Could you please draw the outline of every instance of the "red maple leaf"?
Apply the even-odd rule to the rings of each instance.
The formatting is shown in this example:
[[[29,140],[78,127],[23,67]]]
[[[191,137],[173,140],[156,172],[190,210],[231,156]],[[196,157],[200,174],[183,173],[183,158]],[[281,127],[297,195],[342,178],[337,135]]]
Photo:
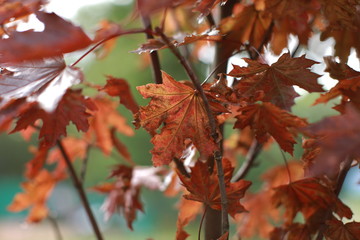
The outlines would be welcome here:
[[[47,112],[38,106],[38,104],[34,103],[25,111],[20,114],[16,126],[12,131],[12,133],[26,128],[33,125],[37,119],[41,119],[42,121],[39,137],[47,147],[53,146],[61,136],[66,136],[66,127],[70,122],[70,121],[74,123],[79,131],[87,132],[89,126],[88,119],[91,115],[87,111],[89,109],[94,111],[96,107],[91,100],[84,97],[81,93],[81,91],[68,90],[57,107],[54,112]]]
[[[83,81],[83,74],[78,68],[67,66],[64,61],[63,57],[55,57],[40,60],[26,61],[15,63],[5,63],[1,65],[2,69],[0,76],[0,95],[2,99],[1,103],[4,104],[11,99],[26,98],[30,101],[38,101],[43,107],[49,111],[54,110],[68,88]]]
[[[28,15],[34,12],[40,8],[45,2],[44,0],[23,0],[19,1],[9,0],[4,0],[1,2],[0,9],[0,24],[3,24],[2,25],[10,20],[13,21],[17,19]]]
[[[212,208],[216,210],[221,210],[221,198],[217,174],[217,169],[212,173],[209,172],[208,164],[198,160],[195,165],[195,166],[191,168],[191,177],[189,178],[185,176],[178,172],[178,175],[185,188],[191,193],[184,195],[185,199],[202,202]],[[228,203],[228,210],[229,214],[233,217],[238,213],[244,212],[245,208],[240,204],[240,199],[244,196],[245,192],[251,184],[251,182],[245,180],[241,180],[232,183],[230,182],[234,168],[231,165],[230,161],[223,159],[224,177],[226,188],[227,197]]]
[[[326,222],[328,226],[324,234],[327,240],[360,240],[360,223],[358,222],[349,222],[345,224],[338,220],[334,218],[333,219]]]
[[[306,128],[302,130],[308,135],[315,138],[311,144],[311,148],[316,152],[315,156],[307,156],[311,161],[308,167],[309,175],[312,176],[319,176],[326,175],[331,178],[336,177],[344,161],[360,157],[360,128],[358,123],[360,120],[360,114],[358,110],[350,105],[345,107],[345,112],[343,115],[339,116],[328,117],[317,123],[310,125]]]
[[[40,32],[31,31],[19,32],[12,32],[8,38],[0,39],[0,63],[9,62],[18,62],[26,60],[42,59],[44,58],[58,56],[70,52],[84,48],[90,45],[92,42],[79,26],[77,27],[53,13],[47,13],[39,11],[40,12],[36,12],[36,16],[45,26],[44,31]]]
[[[341,217],[352,218],[352,211],[345,205],[339,199],[332,190],[320,183],[318,179],[314,178],[307,178],[274,188],[275,192],[272,198],[273,202],[276,206],[284,205],[286,209],[285,214],[285,222],[290,225],[297,213],[301,211],[306,219],[310,218],[319,211],[329,210],[330,209]]]
[[[293,146],[296,142],[294,138],[296,134],[296,129],[300,127],[305,127],[307,124],[306,120],[302,119],[291,114],[284,110],[283,110],[272,104],[267,102],[260,104],[255,104],[239,108],[241,114],[236,116],[237,120],[233,128],[238,128],[242,129],[249,125],[252,128],[258,141],[261,142],[266,142],[269,133],[275,139],[283,150],[292,154],[293,152]]]
[[[286,110],[290,110],[290,108],[294,103],[294,98],[299,95],[293,89],[294,85],[304,89],[310,92],[319,92],[323,91],[322,87],[316,82],[319,75],[310,71],[309,68],[317,62],[307,59],[303,56],[298,58],[291,58],[289,53],[284,53],[278,60],[278,61],[270,66],[257,61],[245,58],[244,60],[248,63],[248,67],[241,67],[233,64],[234,69],[228,75],[238,78],[242,78],[237,82],[234,88],[237,90],[239,95],[243,97],[251,97],[256,96],[257,92],[261,91],[265,93],[263,101],[268,101]]]
[[[154,149],[151,152],[153,156],[152,160],[154,165],[157,166],[170,163],[174,157],[181,158],[182,153],[186,146],[185,140],[190,138],[202,156],[207,159],[217,149],[217,145],[210,135],[210,129],[208,117],[205,110],[203,102],[195,89],[188,85],[174,80],[171,76],[163,72],[163,84],[149,84],[137,87],[140,93],[146,98],[152,98],[148,106],[139,108],[141,109],[135,116],[135,123],[136,127],[142,126],[154,136],[151,141],[154,145]],[[162,124],[164,124],[160,133],[155,132]]]

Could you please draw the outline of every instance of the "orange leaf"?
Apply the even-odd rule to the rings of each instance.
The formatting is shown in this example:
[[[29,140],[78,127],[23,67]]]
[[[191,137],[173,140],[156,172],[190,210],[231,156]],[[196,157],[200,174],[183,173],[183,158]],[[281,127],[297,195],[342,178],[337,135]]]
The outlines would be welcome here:
[[[119,113],[117,109],[118,104],[105,98],[101,97],[98,97],[94,99],[95,106],[96,104],[98,111],[92,112],[92,116],[90,120],[90,126],[89,131],[85,134],[89,142],[95,142],[97,146],[101,149],[103,153],[107,155],[110,154],[114,146],[119,147],[118,143],[115,135],[115,131],[123,134],[126,136],[132,136],[134,133],[133,129],[127,125],[127,120],[121,115]],[[120,151],[119,154],[124,154],[124,151]],[[127,158],[128,156],[124,157]]]
[[[30,181],[22,183],[22,188],[24,189],[24,193],[18,193],[14,198],[13,202],[8,206],[8,210],[15,212],[21,211],[27,208],[32,208],[27,218],[27,222],[38,222],[47,217],[48,213],[48,209],[46,206],[46,202],[50,195],[55,185],[61,178],[55,177],[45,170],[42,170],[35,178]]]
[[[298,211],[301,211],[306,219],[308,219],[318,211],[331,209],[333,211],[341,217],[351,218],[352,214],[351,210],[339,200],[339,199],[330,189],[319,183],[319,180],[315,178],[308,178],[289,183],[289,184],[280,186],[275,188],[275,193],[272,199],[276,206],[284,205],[286,209],[285,214],[285,220],[287,224],[291,224]]]
[[[204,108],[203,102],[196,90],[186,84],[175,81],[171,76],[163,72],[163,84],[149,84],[137,87],[140,93],[146,98],[152,98],[148,106],[139,108],[141,109],[135,116],[135,123],[136,127],[142,126],[154,136],[151,141],[154,145],[154,149],[151,152],[153,156],[152,160],[154,165],[157,166],[170,163],[174,157],[181,158],[182,153],[186,146],[185,139],[191,139],[202,156],[207,159],[217,149],[217,145],[210,135],[210,129],[208,117]],[[163,124],[165,124],[159,134],[155,132]]]
[[[5,0],[1,2],[0,11],[0,24],[3,24],[2,25],[10,20],[13,21],[18,18],[20,18],[28,15],[38,10],[45,1],[43,0],[25,0],[17,1],[9,0]]]
[[[116,96],[120,98],[120,103],[122,104],[131,111],[133,112],[131,113],[136,113],[139,109],[139,108],[131,93],[130,87],[126,80],[112,77],[113,76],[107,76],[107,84],[101,89],[99,90],[107,92],[110,96]]]
[[[238,128],[242,129],[249,125],[252,128],[258,141],[261,142],[265,142],[267,139],[267,134],[270,134],[278,143],[283,150],[292,154],[293,152],[293,146],[296,142],[294,138],[296,133],[295,129],[301,127],[305,127],[307,124],[306,120],[302,119],[291,114],[287,112],[268,102],[265,102],[261,104],[255,104],[239,108],[241,114],[236,116],[237,120],[233,128]]]
[[[340,221],[336,219],[334,219],[327,221],[327,223],[328,227],[324,234],[327,240],[360,240],[360,223],[358,222],[349,222],[345,224],[344,224]]]
[[[198,160],[193,168],[191,168],[191,178],[187,178],[187,177],[178,172],[178,176],[190,194],[184,195],[185,198],[190,200],[202,202],[212,208],[216,210],[221,210],[221,198],[217,174],[217,169],[213,173],[209,173],[208,164],[202,162]],[[226,188],[227,197],[228,205],[228,210],[229,214],[233,217],[238,213],[246,211],[244,207],[240,203],[240,199],[244,196],[245,192],[251,184],[249,181],[241,180],[232,183],[230,182],[234,168],[233,168],[228,160],[224,159],[223,162],[224,173],[224,177]]]

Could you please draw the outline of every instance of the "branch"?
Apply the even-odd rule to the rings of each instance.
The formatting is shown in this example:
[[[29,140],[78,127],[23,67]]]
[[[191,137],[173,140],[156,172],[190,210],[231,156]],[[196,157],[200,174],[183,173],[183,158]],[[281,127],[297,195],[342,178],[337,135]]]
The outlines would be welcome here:
[[[211,136],[214,140],[218,144],[219,136],[217,132],[217,127],[215,118],[210,108],[209,102],[197,77],[190,66],[187,60],[181,55],[179,51],[172,43],[168,38],[161,30],[160,28],[156,28],[155,30],[167,45],[173,53],[178,59],[184,68],[193,84],[195,88],[199,94],[203,102],[206,113],[208,118],[211,131]],[[219,185],[221,197],[221,202],[222,224],[222,234],[223,234],[229,231],[228,208],[226,190],[224,178],[224,174],[222,166],[222,153],[219,151],[214,151],[214,157],[216,162],[218,173]]]
[[[60,150],[63,157],[68,168],[73,184],[79,195],[82,203],[90,222],[97,239],[98,240],[103,240],[103,238],[95,218],[91,210],[90,205],[87,198],[81,182],[77,175],[69,157],[61,141],[62,140],[57,140],[57,145]]]
[[[350,170],[352,161],[352,158],[348,157],[347,157],[344,162],[344,164],[342,168],[339,173],[338,177],[334,191],[334,193],[338,196],[340,193],[345,180],[349,170]],[[332,216],[332,211],[328,211],[325,215],[323,220],[323,224],[320,226],[318,234],[316,238],[316,240],[322,240],[323,238],[324,231],[326,230],[326,226],[325,224],[328,219]]]
[[[261,144],[255,139],[252,143],[243,163],[238,171],[234,175],[232,179],[233,182],[236,182],[240,180],[240,179],[244,179],[254,164],[256,158],[261,151],[263,145]]]
[[[87,167],[89,159],[89,152],[92,146],[89,144],[86,149],[85,158],[83,159],[83,163],[81,167],[80,174],[80,180],[83,184],[84,183],[86,174]]]
[[[154,81],[156,84],[160,84],[162,83],[161,68],[159,58],[157,51],[151,51],[150,54],[153,75]],[[147,39],[152,39],[154,38],[151,32],[152,32],[152,27],[150,18],[147,16],[145,16],[141,15],[142,21],[146,31],[146,35]]]

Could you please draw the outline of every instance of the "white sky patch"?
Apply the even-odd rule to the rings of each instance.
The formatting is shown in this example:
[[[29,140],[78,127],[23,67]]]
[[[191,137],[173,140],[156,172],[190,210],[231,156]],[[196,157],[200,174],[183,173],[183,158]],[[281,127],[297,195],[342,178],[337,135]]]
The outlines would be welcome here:
[[[119,5],[126,5],[130,4],[133,0],[50,0],[45,9],[49,12],[54,12],[58,15],[64,18],[71,19],[75,17],[77,13],[82,7],[86,6],[99,4],[104,3],[109,3]]]

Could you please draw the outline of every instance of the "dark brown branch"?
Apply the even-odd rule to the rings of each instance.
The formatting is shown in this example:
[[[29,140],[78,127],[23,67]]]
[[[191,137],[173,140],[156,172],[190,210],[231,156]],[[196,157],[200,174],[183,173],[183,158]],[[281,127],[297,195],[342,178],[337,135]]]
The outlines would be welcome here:
[[[340,193],[345,180],[349,170],[350,170],[352,161],[352,158],[348,157],[347,157],[344,162],[344,164],[339,173],[338,177],[334,191],[334,193],[338,196]],[[326,230],[326,224],[325,226],[326,221],[330,219],[332,215],[332,211],[330,210],[324,215],[323,224],[320,226],[318,234],[316,238],[316,240],[322,240],[323,238],[324,231]]]
[[[250,170],[254,165],[256,159],[262,148],[262,144],[261,144],[255,139],[252,143],[248,152],[243,163],[239,169],[234,175],[232,179],[233,182],[239,181],[240,179],[244,179]]]
[[[150,54],[153,75],[154,81],[155,83],[160,84],[162,83],[161,68],[161,67],[158,54],[157,51],[151,51]],[[142,16],[141,15],[143,24],[146,30],[146,35],[147,39],[152,39],[154,38],[151,32],[152,32],[152,27],[150,18],[147,16]]]
[[[103,240],[103,238],[95,218],[92,212],[86,195],[81,182],[77,175],[69,157],[61,141],[57,139],[57,145],[60,150],[68,169],[74,186],[78,193],[83,206],[88,217],[94,232],[96,236],[97,240]]]
[[[203,102],[206,113],[208,118],[211,131],[211,135],[215,142],[219,142],[219,136],[217,132],[217,127],[215,118],[212,112],[207,98],[196,75],[195,74],[187,61],[180,53],[179,51],[172,43],[168,38],[161,30],[160,28],[156,28],[155,30],[167,45],[173,53],[178,59],[184,68],[193,84],[195,88],[198,92]],[[222,218],[222,234],[229,231],[229,227],[227,207],[227,199],[226,190],[222,165],[222,155],[220,151],[215,151],[214,156],[217,167],[218,173],[219,185],[221,197],[221,202],[222,210],[221,208]]]

